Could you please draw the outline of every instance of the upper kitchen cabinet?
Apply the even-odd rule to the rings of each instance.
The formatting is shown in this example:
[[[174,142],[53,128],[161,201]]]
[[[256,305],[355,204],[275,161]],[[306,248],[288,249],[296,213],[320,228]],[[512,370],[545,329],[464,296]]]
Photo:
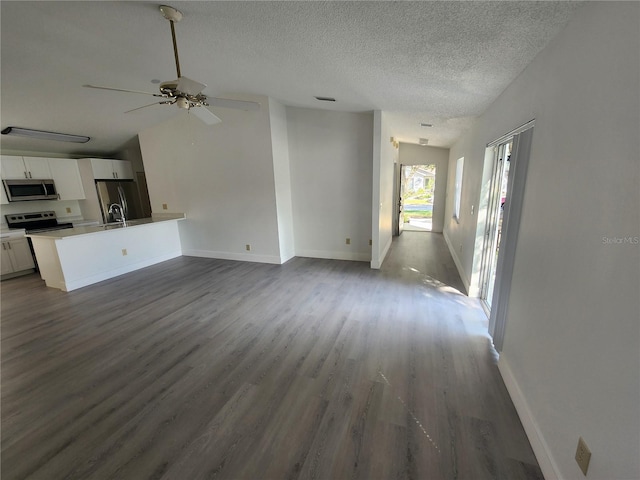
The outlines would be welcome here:
[[[86,198],[79,169],[77,160],[73,159],[56,158],[54,159],[49,159],[49,165],[53,179],[55,183],[58,194],[60,200],[78,200]]]
[[[125,179],[134,179],[133,170],[130,162],[122,160],[96,159],[91,159],[91,164],[94,178],[97,180],[114,179],[124,180]]]
[[[5,185],[0,184],[0,204],[9,204],[8,198],[5,191],[4,186]]]
[[[7,156],[1,156],[0,160],[2,179],[50,179],[52,175],[47,158],[35,157]]]

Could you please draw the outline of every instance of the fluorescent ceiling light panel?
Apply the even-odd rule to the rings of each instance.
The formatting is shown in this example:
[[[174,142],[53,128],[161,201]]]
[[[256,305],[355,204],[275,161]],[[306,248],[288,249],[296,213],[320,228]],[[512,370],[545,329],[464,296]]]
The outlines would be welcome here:
[[[4,135],[12,135],[36,138],[46,140],[51,140],[78,143],[87,143],[91,137],[74,135],[52,132],[15,127],[7,127],[0,132]]]

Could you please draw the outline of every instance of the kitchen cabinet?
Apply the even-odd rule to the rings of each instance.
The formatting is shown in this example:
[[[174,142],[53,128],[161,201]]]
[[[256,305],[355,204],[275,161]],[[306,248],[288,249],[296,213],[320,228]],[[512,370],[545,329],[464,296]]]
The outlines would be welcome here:
[[[1,275],[32,269],[35,267],[32,254],[28,244],[28,239],[24,238],[16,238],[2,241],[0,272]]]
[[[41,179],[51,179],[51,172],[47,158],[35,157],[7,156],[3,155],[0,159],[1,167],[1,174],[3,179],[22,179],[26,178]]]
[[[9,204],[8,198],[5,191],[4,186],[5,185],[0,184],[0,204]]]
[[[98,159],[91,159],[91,164],[95,180],[116,179],[133,179],[133,170],[130,162],[122,160]]]
[[[55,183],[58,194],[60,200],[78,200],[86,198],[79,169],[77,160],[73,159],[56,158],[54,159],[49,159],[49,165],[52,177]]]

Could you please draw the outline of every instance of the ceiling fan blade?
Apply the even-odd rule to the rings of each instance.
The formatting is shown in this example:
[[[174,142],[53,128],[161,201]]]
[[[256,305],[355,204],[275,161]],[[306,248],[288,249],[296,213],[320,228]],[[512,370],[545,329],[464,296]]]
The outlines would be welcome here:
[[[160,102],[155,102],[151,104],[146,105],[129,110],[124,112],[124,113],[128,113],[145,108],[155,105],[168,104],[174,103],[171,101],[162,101]]]
[[[221,122],[221,119],[215,115],[205,107],[196,106],[189,109],[189,113],[191,113],[202,121],[208,125],[213,125]]]
[[[228,108],[240,109],[248,111],[256,111],[260,110],[260,104],[256,102],[230,99],[219,98],[215,97],[207,97],[207,103],[212,106]]]
[[[190,79],[186,77],[180,77],[176,88],[178,91],[190,95],[197,95],[208,86],[206,85]]]
[[[135,93],[149,95],[166,98],[167,96],[168,95],[140,91],[130,90],[123,89],[110,87],[100,86],[86,84],[82,87],[97,89],[116,91],[131,93]]]

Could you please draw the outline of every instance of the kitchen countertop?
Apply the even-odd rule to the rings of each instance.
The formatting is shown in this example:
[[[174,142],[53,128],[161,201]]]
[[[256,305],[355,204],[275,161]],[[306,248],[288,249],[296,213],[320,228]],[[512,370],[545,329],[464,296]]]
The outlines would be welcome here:
[[[119,223],[106,224],[90,226],[81,226],[68,229],[63,229],[30,234],[25,235],[28,237],[37,238],[46,238],[56,240],[80,236],[107,232],[117,230],[129,229],[162,222],[177,220],[181,220],[185,218],[184,214],[169,215],[165,214],[160,216],[126,221],[126,226]]]
[[[15,229],[4,228],[0,229],[0,238],[9,238],[24,237],[25,235],[25,229]]]

